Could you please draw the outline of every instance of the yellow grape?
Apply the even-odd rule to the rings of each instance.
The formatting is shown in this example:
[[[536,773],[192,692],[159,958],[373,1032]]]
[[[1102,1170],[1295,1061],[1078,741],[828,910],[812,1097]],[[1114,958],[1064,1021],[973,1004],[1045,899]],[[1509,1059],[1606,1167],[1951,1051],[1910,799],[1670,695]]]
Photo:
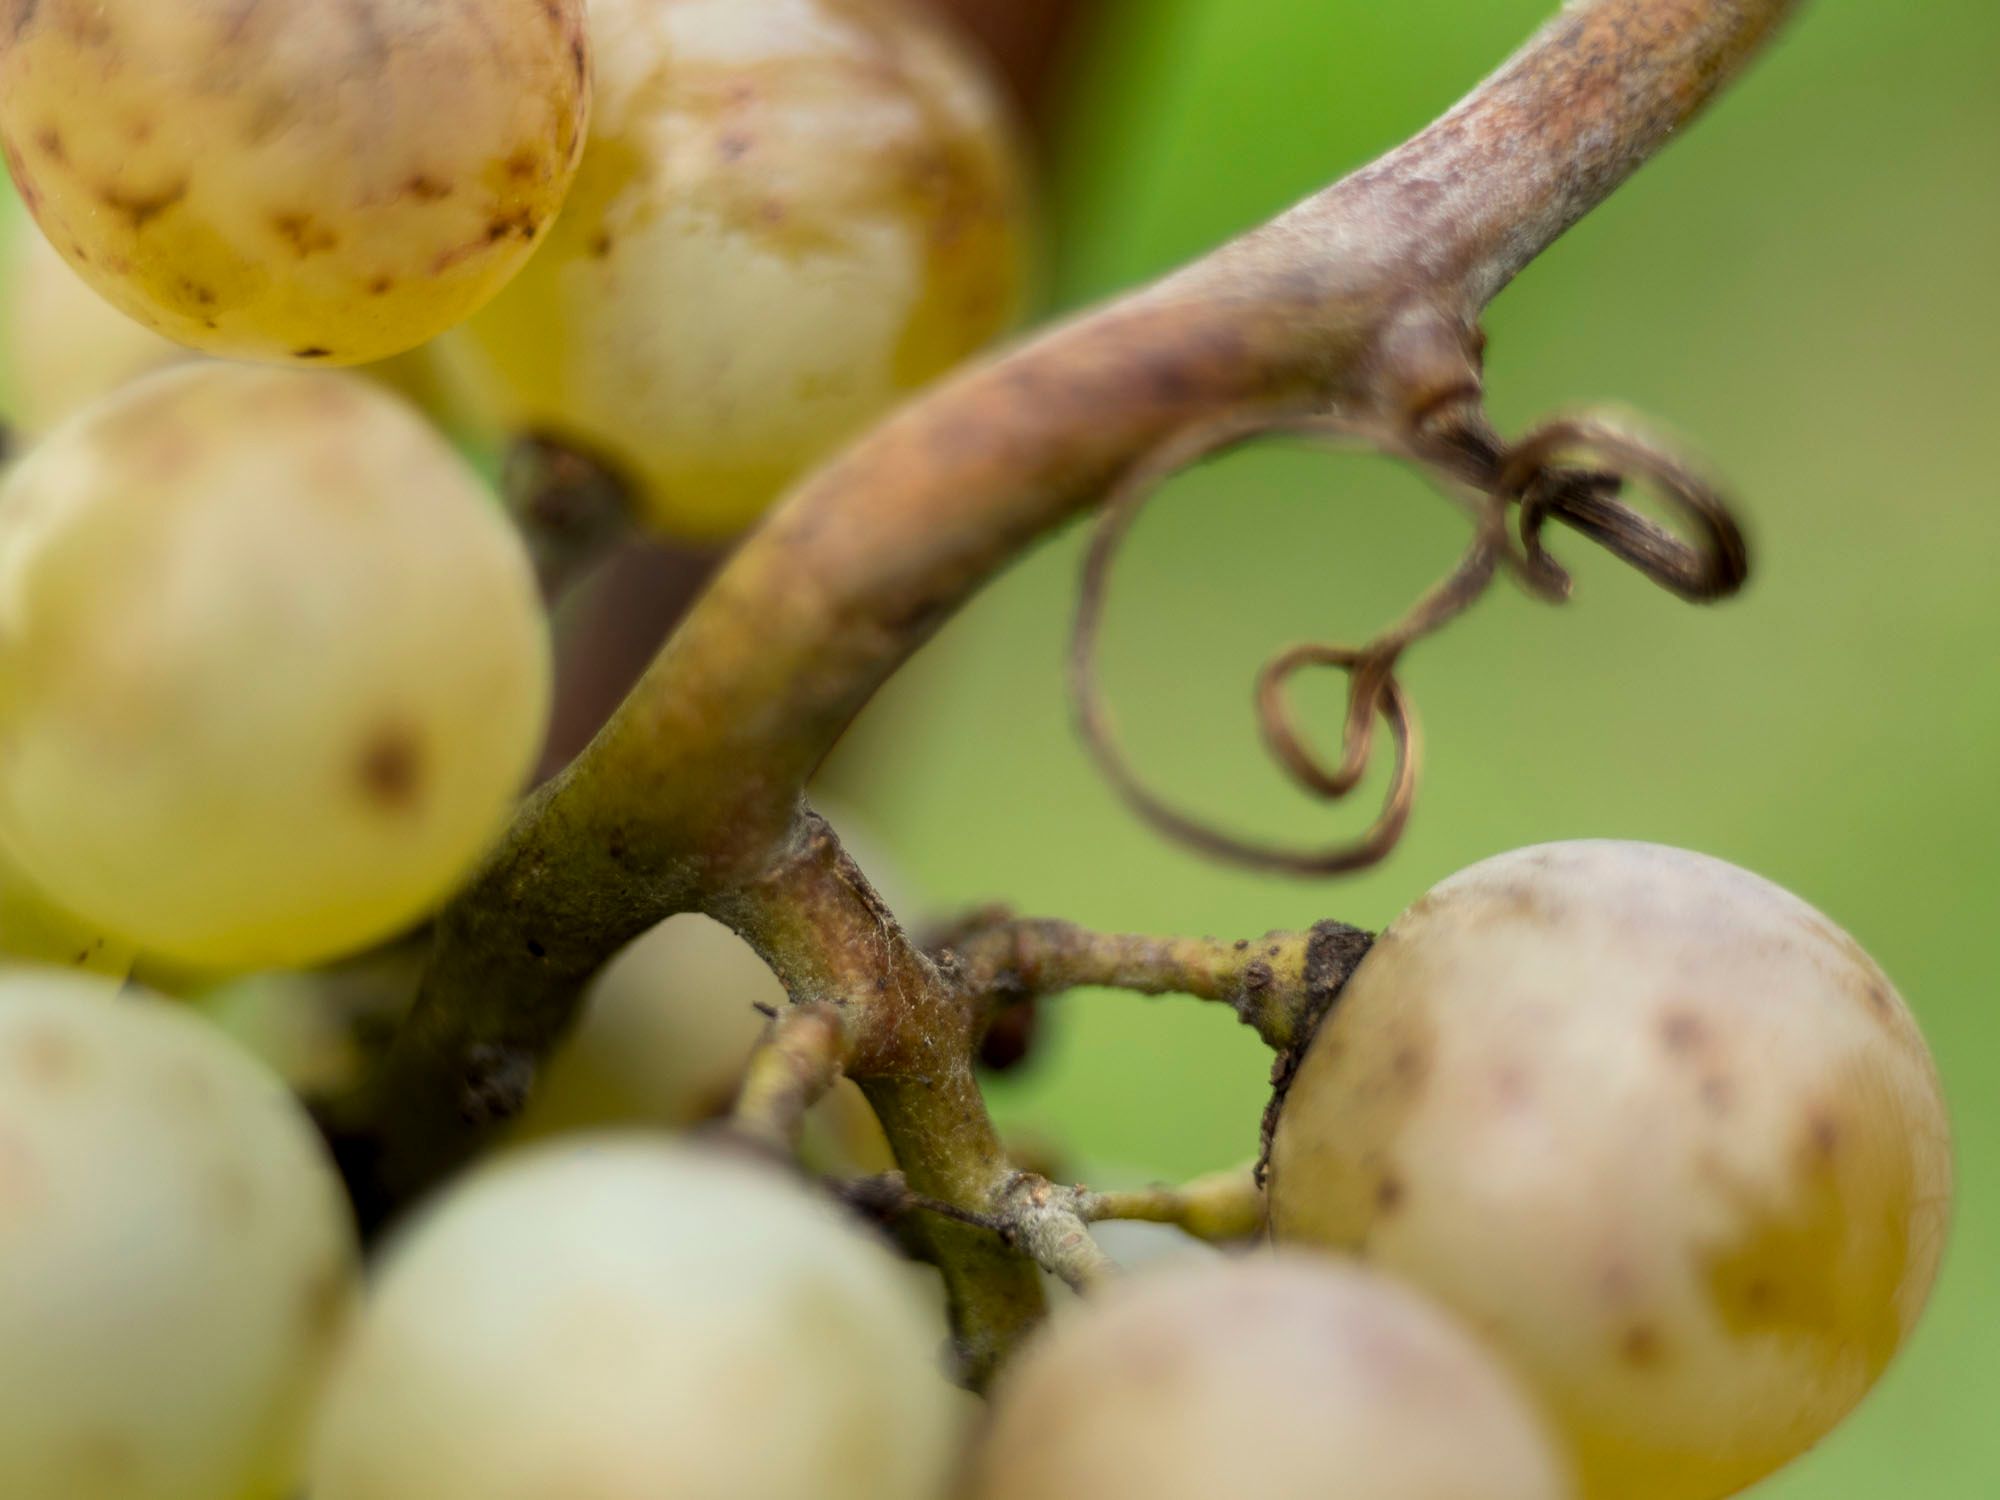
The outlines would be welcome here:
[[[514,284],[451,340],[451,351],[509,424],[563,434],[627,469],[654,524],[675,534],[720,538],[748,526],[797,473],[1006,326],[1022,297],[1026,215],[1017,145],[978,68],[920,7],[898,0],[591,0],[589,18],[597,48],[597,105],[576,189],[548,242]]]
[[[31,224],[20,231],[6,284],[6,359],[13,400],[7,415],[18,435],[37,440],[70,415],[144,373],[192,357],[190,352],[116,309],[79,276]],[[379,362],[357,367],[356,372],[402,395],[446,431],[490,443],[496,436],[481,404],[473,400],[431,343]]]
[[[113,304],[175,341],[222,355],[344,364],[378,359],[415,346],[472,313],[522,265],[564,199],[583,140],[590,91],[582,0],[347,0],[340,4],[261,4],[222,0],[14,0],[0,29],[0,140],[21,195],[56,248]]]
[[[0,833],[25,870],[58,901],[147,950],[187,966],[218,969],[305,966],[390,935],[441,901],[496,834],[539,746],[550,691],[547,634],[522,546],[479,483],[451,449],[398,400],[352,377],[200,362],[148,376],[57,429],[9,474],[0,500]]]
[[[1447,879],[1391,926],[1360,966],[1309,1049],[1283,1107],[1272,1154],[1271,1211],[1278,1240],[1357,1251],[1449,1304],[1517,1364],[1556,1416],[1578,1458],[1586,1494],[1599,1500],[1710,1500],[1737,1492],[1814,1444],[1861,1399],[1911,1331],[1936,1275],[1952,1193],[1948,1125],[1933,1063],[1904,1001],[1864,951],[1825,917],[1775,885],[1712,858],[1638,843],[1581,842],[1516,851]]]
[[[0,963],[26,962],[83,971],[120,981],[131,971],[135,954],[129,945],[55,904],[0,850]]]
[[[770,1167],[638,1135],[585,1138],[507,1157],[450,1191],[389,1250],[322,1409],[311,1468],[312,1500],[476,1500],[536,1496],[607,1500],[938,1500],[960,1434],[960,1401],[938,1369],[944,1329],[893,1255],[874,1237]]]
[[[14,403],[7,414],[19,435],[32,439],[45,435],[62,420],[100,396],[145,373],[187,357],[187,351],[114,308],[78,276],[40,233],[26,225],[17,238],[6,295],[7,360]]]
[[[113,998],[85,980],[45,970],[0,974],[0,1447],[0,1493],[12,1500],[276,1500],[298,1481],[307,1414],[358,1284],[358,1253],[342,1187],[311,1124],[280,1084],[189,1014],[154,998]]]
[[[989,1427],[975,1454],[967,1500],[1033,1500],[1073,1496],[1102,1500],[1330,1500],[1564,1500],[1572,1493],[1540,1418],[1509,1374],[1449,1317],[1389,1280],[1358,1269],[1283,1255],[1210,1261],[1141,1273],[1049,1328],[1001,1378]]]
[[[785,992],[771,971],[738,936],[708,917],[692,913],[671,917],[623,951],[591,985],[578,1029],[551,1061],[515,1134],[525,1140],[607,1126],[648,1126],[684,1129],[725,1114],[734,1101],[749,1054],[768,1025],[759,1005],[774,1011],[786,1004]],[[845,1080],[807,1116],[806,1155],[852,1172],[881,1172],[895,1166],[877,1121],[855,1083]]]

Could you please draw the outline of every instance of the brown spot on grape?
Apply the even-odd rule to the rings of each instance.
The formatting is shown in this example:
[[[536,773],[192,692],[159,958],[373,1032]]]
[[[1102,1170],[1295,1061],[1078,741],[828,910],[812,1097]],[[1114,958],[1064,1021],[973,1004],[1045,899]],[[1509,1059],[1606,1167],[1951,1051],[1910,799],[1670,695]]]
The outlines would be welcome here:
[[[1407,1195],[1407,1187],[1401,1178],[1393,1174],[1385,1174],[1377,1182],[1374,1195],[1376,1209],[1380,1215],[1391,1215],[1399,1209]]]
[[[572,39],[570,49],[574,74],[580,86],[587,76],[587,55],[584,42],[580,36]]]
[[[330,1343],[342,1326],[351,1303],[350,1281],[343,1267],[333,1266],[309,1277],[301,1292],[301,1310],[309,1341],[318,1344]]]
[[[451,195],[452,187],[426,174],[418,173],[405,180],[402,189],[404,194],[424,202],[437,202]]]
[[[1853,1099],[1853,1118],[1874,1122],[1874,1128],[1851,1134],[1826,1109],[1813,1110],[1801,1121],[1789,1180],[1777,1189],[1726,1177],[1717,1186],[1736,1206],[1737,1230],[1702,1254],[1699,1267],[1712,1305],[1724,1328],[1739,1339],[1770,1339],[1802,1347],[1816,1360],[1830,1362],[1859,1355],[1873,1374],[1885,1366],[1901,1341],[1904,1280],[1910,1269],[1910,1224],[1917,1205],[1916,1167],[1901,1126],[1905,1113],[1884,1079],[1859,1064],[1844,1079],[1843,1097]]]
[[[338,234],[306,212],[287,212],[273,215],[270,222],[272,228],[298,258],[303,259],[335,248],[339,242]]]
[[[1665,1341],[1658,1328],[1650,1323],[1638,1322],[1628,1326],[1619,1338],[1618,1355],[1621,1362],[1634,1369],[1649,1370],[1659,1367],[1666,1358]]]
[[[1665,1012],[1661,1018],[1659,1033],[1663,1045],[1670,1054],[1684,1057],[1703,1051],[1709,1039],[1707,1027],[1699,1016],[1691,1012],[1677,1009]]]
[[[0,1226],[19,1222],[43,1200],[47,1187],[39,1161],[28,1145],[0,1130]]]
[[[531,209],[519,208],[494,216],[487,225],[485,235],[487,242],[496,243],[512,235],[525,239],[532,239],[538,227],[538,222]]]
[[[84,1053],[75,1039],[52,1027],[36,1026],[21,1034],[10,1049],[14,1063],[21,1074],[30,1084],[45,1089],[57,1089],[73,1083],[83,1071]]]
[[[368,293],[373,296],[382,296],[388,294],[393,288],[395,284],[393,278],[387,275],[379,275],[371,280],[367,286]]]
[[[246,1233],[256,1219],[257,1195],[254,1183],[240,1168],[222,1167],[215,1172],[209,1181],[209,1192],[217,1218],[233,1234]]]
[[[1397,1048],[1391,1060],[1392,1072],[1397,1081],[1412,1091],[1420,1088],[1428,1075],[1431,1060],[1424,1048],[1415,1042],[1407,1042]]]
[[[610,255],[614,245],[612,237],[608,232],[600,231],[591,236],[587,246],[589,252],[594,258],[603,259]]]
[[[380,729],[364,746],[358,762],[358,781],[365,798],[385,811],[400,812],[410,810],[420,800],[423,787],[423,759],[420,745],[413,733],[403,726],[395,725]]]
[[[97,196],[108,208],[124,216],[135,233],[141,231],[152,221],[184,200],[189,190],[188,181],[183,181],[155,193],[145,194],[129,192],[112,185],[102,185],[97,190]]]
[[[292,350],[293,357],[308,360],[322,360],[332,357],[333,351],[325,346],[306,346]]]
[[[751,150],[752,140],[748,134],[740,131],[729,131],[721,135],[717,141],[717,153],[726,161],[737,161]]]
[[[1534,1092],[1532,1080],[1526,1069],[1519,1064],[1509,1063],[1498,1068],[1494,1075],[1494,1085],[1496,1096],[1503,1105],[1518,1109],[1532,1100]]]
[[[43,154],[56,163],[63,164],[67,161],[66,151],[59,131],[53,126],[46,126],[36,136],[37,144]]]
[[[17,40],[36,17],[39,9],[40,0],[10,0],[9,25],[12,39]]]
[[[539,155],[533,147],[525,145],[518,148],[502,162],[502,170],[507,177],[516,182],[527,182],[535,178],[539,171]]]

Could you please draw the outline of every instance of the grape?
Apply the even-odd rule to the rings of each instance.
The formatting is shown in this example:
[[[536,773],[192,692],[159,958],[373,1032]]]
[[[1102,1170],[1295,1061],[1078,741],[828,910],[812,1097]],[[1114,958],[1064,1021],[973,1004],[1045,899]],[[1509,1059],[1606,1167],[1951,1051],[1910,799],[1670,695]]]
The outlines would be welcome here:
[[[582,0],[348,0],[341,4],[274,4],[227,0],[13,0],[0,30],[0,140],[21,195],[57,249],[109,300],[148,326],[188,346],[239,357],[356,363],[411,348],[473,312],[521,266],[561,204],[581,149],[590,92]]]
[[[1016,144],[979,71],[932,19],[898,0],[591,0],[598,64],[596,113],[574,193],[548,243],[512,286],[449,342],[469,378],[513,425],[559,433],[627,469],[654,524],[684,536],[721,537],[745,528],[793,477],[909,392],[978,347],[1011,319],[1024,283],[1025,212]]]
[[[8,286],[7,327],[13,426],[23,437],[40,438],[65,418],[140,375],[191,356],[190,352],[117,310],[81,279],[40,233],[30,228],[19,236]],[[497,437],[482,404],[473,400],[432,343],[356,370],[409,400],[446,431],[489,442]]]
[[[142,374],[185,357],[187,351],[115,309],[76,275],[43,236],[29,228],[17,241],[8,288],[7,333],[13,425],[21,435],[36,439],[91,401]]]
[[[768,1167],[639,1136],[602,1136],[507,1157],[446,1196],[391,1249],[324,1405],[312,1461],[313,1500],[483,1500],[544,1495],[609,1500],[933,1500],[950,1466],[960,1423],[960,1400],[935,1366],[943,1332],[887,1249]]]
[[[50,901],[0,850],[0,962],[24,961],[85,971],[115,980],[124,978],[131,968],[134,957],[131,947]]]
[[[614,1125],[648,1125],[682,1129],[723,1115],[733,1104],[747,1058],[768,1023],[757,1007],[782,1008],[788,1000],[775,976],[739,937],[708,917],[690,913],[669,918],[620,954],[593,983],[578,1030],[551,1062],[516,1133],[525,1139]],[[879,1125],[855,1084],[844,1080],[807,1116],[807,1156],[863,1172],[887,1171],[895,1165]]]
[[[1279,1240],[1358,1250],[1445,1301],[1517,1362],[1557,1415],[1579,1458],[1588,1495],[1633,1500],[1705,1500],[1736,1492],[1815,1443],[1862,1397],[1910,1331],[1932,1285],[1947,1224],[1951,1177],[1947,1123],[1931,1058],[1903,1001],[1866,953],[1818,912],[1766,881],[1707,857],[1639,844],[1585,842],[1518,851],[1477,865],[1440,885],[1389,928],[1360,967],[1309,1050],[1286,1099],[1273,1146],[1271,1208]]]
[[[297,1481],[307,1413],[358,1281],[358,1254],[341,1186],[309,1122],[278,1083],[185,1013],[157,999],[113,998],[89,982],[53,971],[0,974],[0,1447],[0,1495],[27,1500],[273,1500]]]
[[[1212,1261],[1141,1274],[1053,1326],[1001,1379],[990,1427],[975,1456],[968,1500],[1038,1500],[1052,1496],[1088,1496],[1095,1500],[1209,1500],[1226,1495],[1271,1500],[1469,1500],[1559,1500],[1571,1493],[1537,1415],[1501,1367],[1443,1314],[1389,1281],[1361,1270],[1282,1256]]]
[[[0,495],[0,832],[27,873],[60,902],[148,951],[193,967],[301,966],[388,936],[441,900],[496,833],[538,747],[549,697],[547,636],[520,541],[456,455],[397,400],[354,378],[201,362],[150,375],[62,426],[15,468]]]

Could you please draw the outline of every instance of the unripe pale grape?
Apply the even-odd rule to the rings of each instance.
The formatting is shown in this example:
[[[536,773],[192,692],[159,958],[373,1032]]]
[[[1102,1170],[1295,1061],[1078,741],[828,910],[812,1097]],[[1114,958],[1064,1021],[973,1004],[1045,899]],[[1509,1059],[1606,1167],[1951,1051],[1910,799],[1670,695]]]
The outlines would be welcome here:
[[[83,971],[116,980],[129,973],[135,956],[129,945],[54,903],[0,850],[0,963],[24,962]]]
[[[546,632],[520,541],[457,455],[395,398],[349,377],[197,362],[147,377],[58,429],[13,470],[0,496],[0,832],[25,870],[57,900],[145,949],[193,966],[255,968],[305,965],[390,935],[442,899],[498,831],[539,744],[550,690]]]
[[[598,451],[637,480],[644,509],[658,526],[686,536],[721,537],[744,528],[797,473],[1005,326],[1022,296],[1026,235],[1018,150],[992,92],[952,38],[907,0],[590,0],[589,17],[597,48],[597,107],[576,188],[548,243],[516,282],[451,341],[469,373],[513,425],[557,432]]]
[[[1272,1152],[1272,1222],[1280,1240],[1354,1249],[1447,1302],[1520,1366],[1558,1417],[1579,1458],[1587,1494],[1608,1500],[1706,1500],[1733,1493],[1810,1447],[1862,1397],[1911,1330],[1933,1282],[1948,1218],[1951,1177],[1947,1122],[1932,1061],[1905,1005],[1873,961],[1823,916],[1771,883],[1708,857],[1636,843],[1586,842],[1523,850],[1482,863],[1444,882],[1396,922],[1363,962],[1309,1049],[1283,1108]]]
[[[358,1254],[342,1188],[308,1120],[280,1085],[192,1016],[154,998],[114,998],[75,976],[17,971],[0,977],[0,1452],[0,1493],[12,1500],[279,1500],[297,1484],[307,1413],[358,1281]]]
[[[958,1436],[960,1402],[937,1368],[943,1330],[885,1247],[769,1167],[644,1137],[607,1136],[539,1148],[488,1167],[417,1222],[388,1255],[322,1409],[312,1471],[314,1500],[523,1500],[544,1495],[604,1500],[937,1500]]]
[[[1050,1328],[1001,1379],[991,1424],[976,1454],[969,1500],[1045,1500],[1058,1495],[1095,1500],[1210,1500],[1231,1495],[1266,1500],[1561,1500],[1571,1492],[1537,1413],[1499,1364],[1441,1312],[1385,1278],[1326,1261],[1261,1257],[1207,1262],[1137,1275]]]
[[[590,93],[582,0],[348,0],[339,4],[247,4],[240,0],[7,0],[0,8],[0,139],[21,195],[58,250],[109,300],[148,326],[188,346],[241,357],[348,363],[377,359],[417,345],[477,309],[523,264],[563,200],[581,147]]]
[[[17,239],[7,291],[7,360],[13,397],[8,416],[17,433],[37,439],[77,410],[140,375],[187,357],[187,351],[113,307],[78,276],[33,226],[24,226]]]
[[[788,1003],[783,986],[741,938],[707,916],[689,913],[669,918],[620,954],[592,984],[578,1028],[553,1058],[516,1133],[530,1139],[588,1128],[645,1125],[681,1129],[723,1116],[734,1102],[749,1055],[769,1024],[760,1006],[774,1012]],[[895,1166],[878,1124],[856,1085],[844,1079],[807,1117],[806,1152],[858,1172],[880,1172]]]

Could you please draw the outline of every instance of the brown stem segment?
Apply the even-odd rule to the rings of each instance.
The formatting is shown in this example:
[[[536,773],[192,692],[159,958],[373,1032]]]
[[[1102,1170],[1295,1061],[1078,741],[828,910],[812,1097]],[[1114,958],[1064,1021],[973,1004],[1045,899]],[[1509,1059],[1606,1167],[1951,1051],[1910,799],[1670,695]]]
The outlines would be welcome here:
[[[1274,1050],[1283,1050],[1308,1037],[1370,946],[1370,935],[1340,922],[1325,921],[1302,933],[1272,932],[1261,938],[1225,942],[1210,938],[1158,937],[1097,933],[1065,921],[1022,919],[989,913],[966,924],[945,939],[940,955],[963,989],[994,1004],[1011,1004],[1082,987],[1103,987],[1153,995],[1177,994],[1226,1004]]]
[[[840,1007],[860,1076],[917,1191],[965,1206],[996,1191],[1004,1164],[966,1061],[972,1029],[965,998],[901,934],[850,867],[811,852],[819,834],[798,816],[801,787],[863,703],[960,604],[1029,545],[1097,500],[1121,474],[1193,428],[1238,415],[1330,415],[1420,453],[1435,442],[1439,414],[1477,409],[1479,310],[1512,276],[1692,119],[1796,7],[1797,0],[1589,0],[1569,6],[1469,100],[1402,148],[1160,285],[1058,329],[935,389],[806,482],[735,555],[604,730],[567,772],[528,801],[509,836],[441,920],[426,986],[376,1085],[349,1110],[342,1143],[364,1209],[385,1210],[467,1157],[526,1096],[539,1061],[571,1022],[582,982],[621,944],[677,909],[707,909],[739,926],[803,1000]],[[962,1225],[945,1257],[975,1366],[1012,1341],[1040,1309],[1026,1265]]]

